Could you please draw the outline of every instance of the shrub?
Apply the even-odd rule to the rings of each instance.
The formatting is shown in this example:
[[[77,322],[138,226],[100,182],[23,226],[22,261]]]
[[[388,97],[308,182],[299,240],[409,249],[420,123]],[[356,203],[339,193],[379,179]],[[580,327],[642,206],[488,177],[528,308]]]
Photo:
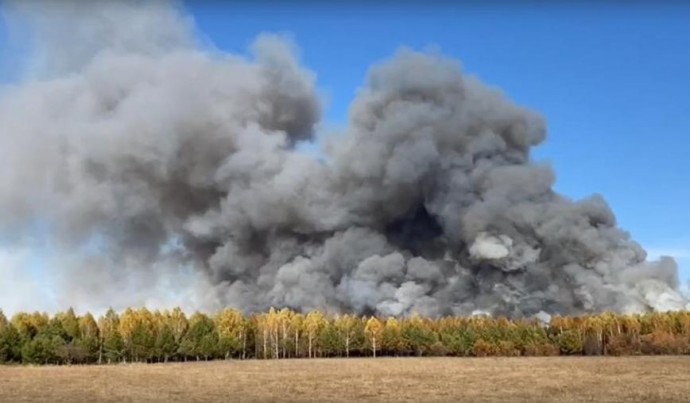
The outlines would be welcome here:
[[[657,355],[664,354],[679,354],[683,349],[683,342],[673,334],[661,330],[657,330],[649,334],[641,336],[641,349],[643,354]]]
[[[591,356],[597,356],[603,354],[603,346],[601,340],[597,334],[593,333],[588,333],[585,337],[583,344],[583,351],[584,355]]]
[[[498,355],[503,356],[520,356],[520,350],[516,347],[514,343],[510,341],[500,341],[497,345],[497,351]]]
[[[639,352],[639,343],[635,343],[632,339],[632,337],[623,334],[619,334],[621,335],[612,336],[607,340],[606,345],[606,354],[614,356],[621,356],[634,355]]]
[[[472,349],[473,356],[480,357],[494,356],[498,355],[498,347],[495,345],[482,339],[478,339],[475,343]]]
[[[555,337],[556,344],[562,353],[568,355],[577,355],[582,354],[583,350],[583,343],[581,338],[579,334],[576,330],[567,330],[562,332]]]
[[[442,342],[438,341],[437,341],[429,347],[429,355],[434,356],[445,356],[450,355],[450,351]]]

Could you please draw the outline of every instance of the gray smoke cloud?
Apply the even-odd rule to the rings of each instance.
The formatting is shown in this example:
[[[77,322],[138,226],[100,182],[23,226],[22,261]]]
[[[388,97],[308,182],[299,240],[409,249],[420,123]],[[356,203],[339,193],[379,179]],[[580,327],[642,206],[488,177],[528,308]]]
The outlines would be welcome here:
[[[250,58],[227,54],[199,43],[192,22],[175,3],[123,1],[11,2],[9,12],[33,26],[35,56],[26,79],[0,90],[0,156],[6,169],[0,170],[0,226],[22,238],[39,221],[58,253],[49,271],[60,291],[59,303],[81,306],[159,303],[209,309],[230,305],[249,311],[278,307],[392,315],[468,315],[477,311],[526,317],[540,312],[568,314],[609,310],[628,312],[680,309],[687,303],[678,292],[676,265],[670,257],[648,262],[645,251],[617,226],[614,215],[599,195],[576,202],[554,192],[553,169],[530,161],[530,149],[545,140],[546,128],[541,115],[510,102],[501,92],[463,74],[459,64],[439,54],[400,50],[393,58],[372,68],[366,84],[352,104],[348,126],[341,136],[332,136],[321,160],[295,150],[300,141],[310,140],[319,126],[321,106],[315,74],[301,66],[295,46],[285,38],[262,34],[252,46]]]

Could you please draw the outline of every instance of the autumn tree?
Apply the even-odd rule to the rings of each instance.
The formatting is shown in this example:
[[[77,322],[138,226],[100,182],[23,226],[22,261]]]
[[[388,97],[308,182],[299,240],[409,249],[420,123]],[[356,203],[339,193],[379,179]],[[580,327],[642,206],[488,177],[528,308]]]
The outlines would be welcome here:
[[[120,330],[120,319],[117,313],[111,308],[99,320],[99,330],[101,343],[100,344],[98,362],[101,363],[104,357],[108,363],[117,362],[124,359],[125,343]]]
[[[135,313],[136,317],[136,323],[131,341],[134,354],[134,360],[147,362],[153,358],[155,348],[155,344],[157,336],[156,331],[156,326],[153,314],[147,308],[143,308]]]
[[[255,325],[256,335],[255,339],[255,343],[257,350],[256,356],[264,359],[268,359],[270,357],[271,351],[269,348],[270,336],[270,327],[268,315],[265,313],[253,315],[253,321]]]
[[[305,318],[304,325],[308,342],[308,358],[314,358],[314,343],[318,338],[321,331],[325,326],[326,322],[326,318],[321,312],[317,311],[311,311]]]
[[[21,339],[22,343],[34,338],[40,330],[48,324],[49,319],[47,315],[36,312],[32,314],[19,312],[13,316],[11,322],[13,326],[17,331]]]
[[[300,350],[300,337],[304,330],[304,316],[299,313],[295,313],[289,320],[289,330],[292,335],[294,346],[294,357],[301,357]]]
[[[65,341],[70,342],[80,337],[79,321],[73,309],[69,308],[66,312],[57,314],[55,318],[59,321],[65,334]]]
[[[32,329],[33,337],[23,340],[21,348],[22,361],[26,363],[37,364],[58,364],[60,360],[65,358],[65,331],[62,326],[61,321],[56,317],[51,319],[45,314],[36,313],[28,316],[28,329]]]
[[[266,315],[264,325],[268,333],[271,349],[271,358],[280,358],[280,341],[281,317],[280,312],[276,311],[272,306],[269,311]]]
[[[438,340],[429,323],[419,316],[420,315],[414,314],[410,319],[403,322],[402,337],[407,345],[415,355],[420,356],[430,353]]]
[[[384,327],[384,326],[379,319],[375,317],[372,317],[367,320],[365,328],[365,333],[369,342],[372,352],[374,358],[376,357],[377,351],[380,345],[380,342]]]
[[[334,323],[335,328],[339,331],[341,336],[344,343],[345,352],[345,356],[348,357],[350,356],[350,352],[351,346],[355,340],[357,327],[362,322],[354,315],[345,314],[347,315],[342,315],[335,318]]]
[[[79,318],[79,333],[78,344],[85,353],[84,362],[93,362],[97,360],[100,352],[100,332],[96,321],[90,313],[86,313],[83,317]]]
[[[403,355],[408,353],[408,345],[406,339],[403,337],[402,328],[400,321],[394,317],[389,317],[385,322],[383,331],[381,337],[381,350],[386,352],[390,355]]]
[[[204,359],[261,357],[266,358],[345,356],[365,354],[369,348],[373,356],[410,354],[442,356],[555,355],[577,355],[690,354],[690,312],[651,313],[632,315],[606,313],[594,315],[555,317],[547,324],[534,319],[512,319],[482,315],[463,317],[452,316],[433,319],[414,315],[408,318],[389,317],[385,319],[347,315],[327,316],[317,311],[304,315],[285,308],[247,317],[235,309],[225,309],[212,317],[196,312],[189,320],[181,309],[154,313],[144,309],[126,309],[120,317],[112,308],[96,322],[91,314],[77,316],[72,309],[50,316],[44,313],[17,313],[9,321],[0,310],[0,363],[19,362],[34,364],[61,364],[130,361],[154,362],[193,358]]]
[[[189,320],[189,328],[183,337],[179,347],[180,351],[185,357],[190,356],[196,357],[197,362],[202,356],[206,361],[215,354],[217,345],[218,337],[213,320],[203,313],[196,312]]]
[[[218,346],[219,352],[227,359],[241,351],[244,358],[244,350],[246,347],[246,334],[247,328],[244,317],[237,309],[226,309],[215,316],[215,325],[218,336]]]
[[[344,342],[343,335],[335,325],[335,320],[330,320],[326,319],[323,324],[318,336],[318,344],[320,353],[325,356],[342,356],[345,344]]]
[[[168,315],[167,321],[170,326],[174,336],[175,342],[179,344],[182,338],[187,331],[189,327],[188,320],[184,312],[181,308],[177,307],[172,310],[172,312]]]
[[[278,312],[279,321],[280,343],[282,351],[283,358],[287,358],[288,352],[289,330],[289,326],[291,322],[292,317],[295,313],[287,308],[283,308]]]
[[[124,346],[124,359],[137,360],[133,357],[135,353],[134,348],[134,335],[137,329],[138,323],[139,323],[137,314],[133,309],[127,308],[124,313],[120,316],[118,330],[122,338]]]

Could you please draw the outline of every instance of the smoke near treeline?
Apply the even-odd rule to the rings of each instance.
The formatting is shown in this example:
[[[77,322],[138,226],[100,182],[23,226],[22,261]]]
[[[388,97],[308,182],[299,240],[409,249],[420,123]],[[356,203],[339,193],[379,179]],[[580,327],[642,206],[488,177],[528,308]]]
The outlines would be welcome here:
[[[539,113],[516,105],[497,89],[463,73],[459,63],[439,54],[402,50],[372,69],[351,107],[348,123],[341,135],[331,137],[321,160],[296,150],[297,143],[310,140],[320,126],[322,107],[315,73],[301,65],[294,43],[275,35],[261,35],[251,47],[251,57],[228,54],[198,43],[192,22],[177,5],[164,2],[10,1],[8,14],[31,26],[33,57],[23,80],[0,89],[0,226],[21,238],[36,230],[48,238],[55,256],[48,268],[57,304],[81,306],[124,306],[154,301],[188,301],[188,307],[206,309],[233,306],[247,311],[266,310],[269,306],[389,315],[467,315],[478,311],[522,317],[543,312],[569,314],[607,310],[627,312],[680,309],[687,303],[677,290],[676,262],[669,258],[647,262],[645,251],[616,225],[615,216],[600,196],[573,202],[553,190],[555,175],[550,166],[532,163],[529,150],[545,140],[547,129]]]

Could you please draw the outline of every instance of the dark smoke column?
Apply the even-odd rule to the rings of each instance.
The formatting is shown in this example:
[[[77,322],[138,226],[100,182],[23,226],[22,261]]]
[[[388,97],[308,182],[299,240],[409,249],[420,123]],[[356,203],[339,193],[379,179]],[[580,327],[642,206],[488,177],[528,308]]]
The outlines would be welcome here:
[[[648,263],[644,250],[616,226],[614,215],[600,196],[575,202],[553,192],[553,170],[530,161],[530,149],[545,140],[546,126],[539,115],[514,104],[498,91],[462,74],[459,64],[442,56],[403,50],[390,61],[372,68],[367,83],[353,103],[348,127],[341,136],[332,136],[322,163],[295,150],[297,142],[310,139],[321,118],[315,75],[302,67],[291,43],[270,35],[257,39],[249,59],[197,47],[192,22],[171,4],[103,1],[79,8],[76,1],[17,3],[35,22],[41,75],[4,91],[0,102],[0,156],[13,168],[0,174],[0,224],[25,229],[38,220],[49,223],[50,237],[62,255],[51,271],[64,287],[60,302],[66,305],[129,305],[149,302],[152,288],[171,301],[193,294],[189,307],[207,309],[230,305],[249,311],[278,307],[392,315],[467,315],[477,312],[523,316],[545,313],[571,314],[607,310],[628,312],[681,309],[688,304],[677,291],[675,263],[670,258]],[[65,32],[71,33],[69,46],[62,46]]]

